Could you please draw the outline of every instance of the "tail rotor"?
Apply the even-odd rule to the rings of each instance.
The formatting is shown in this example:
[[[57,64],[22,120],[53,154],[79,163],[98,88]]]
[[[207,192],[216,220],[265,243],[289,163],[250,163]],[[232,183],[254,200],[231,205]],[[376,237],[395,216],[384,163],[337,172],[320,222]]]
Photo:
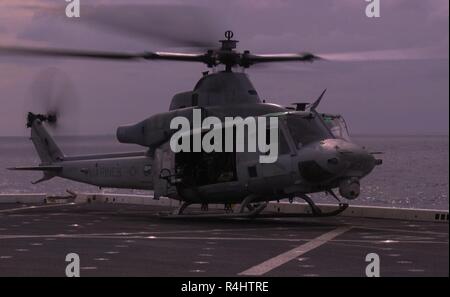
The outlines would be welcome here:
[[[48,68],[37,75],[30,88],[31,100],[27,105],[27,109],[32,111],[27,113],[27,127],[31,127],[34,120],[38,119],[42,122],[46,122],[48,126],[52,128],[59,134],[77,134],[79,103],[77,94],[69,77],[66,73],[56,68]]]

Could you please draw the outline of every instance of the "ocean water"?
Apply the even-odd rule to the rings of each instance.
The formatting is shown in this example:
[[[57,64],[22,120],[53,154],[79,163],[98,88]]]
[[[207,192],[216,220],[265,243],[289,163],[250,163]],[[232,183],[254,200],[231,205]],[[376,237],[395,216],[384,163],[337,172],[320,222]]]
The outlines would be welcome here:
[[[371,151],[383,151],[384,155],[377,155],[383,160],[383,164],[375,168],[373,172],[362,181],[361,196],[349,203],[353,205],[366,205],[434,209],[449,209],[449,136],[355,136],[354,141],[365,146]],[[42,173],[34,172],[7,171],[7,167],[31,165],[38,164],[39,160],[30,141],[26,138],[12,137],[0,137],[0,193],[25,193],[32,192],[61,194],[67,189],[79,191],[100,191],[96,187],[57,178],[35,185],[29,183],[40,178]],[[130,151],[135,151],[143,148],[137,146],[120,144],[112,136],[67,138],[61,137],[57,138],[58,143],[66,154],[83,154]],[[102,191],[128,193],[146,193],[145,191],[106,189]],[[321,195],[313,195],[319,202],[333,202],[332,198]]]

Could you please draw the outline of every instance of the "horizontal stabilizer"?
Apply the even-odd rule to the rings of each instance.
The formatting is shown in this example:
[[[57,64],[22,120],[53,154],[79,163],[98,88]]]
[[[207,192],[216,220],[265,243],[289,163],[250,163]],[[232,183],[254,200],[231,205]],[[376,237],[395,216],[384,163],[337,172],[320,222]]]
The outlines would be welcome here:
[[[53,172],[62,170],[62,166],[49,165],[47,166],[34,166],[16,167],[8,168],[8,170],[13,170],[30,171],[51,171]]]

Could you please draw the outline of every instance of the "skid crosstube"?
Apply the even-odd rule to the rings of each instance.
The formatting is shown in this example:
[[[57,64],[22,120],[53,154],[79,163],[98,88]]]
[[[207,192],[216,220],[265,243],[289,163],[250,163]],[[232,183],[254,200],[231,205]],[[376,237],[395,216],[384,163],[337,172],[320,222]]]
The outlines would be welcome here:
[[[243,212],[233,213],[199,213],[185,214],[163,213],[159,213],[160,218],[168,218],[172,219],[176,218],[180,219],[193,218],[256,218],[281,218],[304,217],[326,217],[335,216],[347,209],[349,205],[346,203],[340,203],[337,209],[332,211],[327,212],[317,211],[317,205],[311,213],[261,213],[266,207],[268,203],[264,203],[254,208],[252,211],[241,213]]]

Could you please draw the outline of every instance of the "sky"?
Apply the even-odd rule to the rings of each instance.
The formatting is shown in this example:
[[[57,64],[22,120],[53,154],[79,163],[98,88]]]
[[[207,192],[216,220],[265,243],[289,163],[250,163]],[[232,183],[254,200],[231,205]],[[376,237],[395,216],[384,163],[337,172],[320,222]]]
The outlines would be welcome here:
[[[294,102],[311,102],[327,87],[327,92],[318,111],[343,114],[352,134],[433,135],[448,135],[449,119],[449,7],[448,0],[380,0],[380,18],[368,18],[365,14],[366,2],[362,0],[253,0],[207,1],[182,1],[205,9],[209,23],[202,28],[178,25],[180,32],[195,38],[207,31],[217,33],[217,40],[222,39],[224,30],[233,30],[241,50],[248,49],[255,53],[282,53],[307,51],[320,54],[366,52],[383,53],[391,58],[384,60],[350,62],[338,61],[323,61],[312,63],[273,64],[246,70],[263,100],[287,106]],[[114,134],[117,126],[139,121],[156,113],[167,111],[173,94],[192,89],[206,67],[200,64],[173,62],[121,62],[0,56],[0,136],[28,135],[25,126],[25,112],[37,109],[39,96],[33,87],[48,69],[58,69],[58,79],[70,83],[67,100],[65,129],[55,133]],[[65,0],[0,0],[0,45],[30,45],[46,47],[126,51],[187,51],[153,38],[138,38],[100,29],[85,20],[82,16],[88,14],[90,4],[114,5],[122,3],[162,3],[157,1],[81,0],[81,18],[73,19],[64,18]],[[154,28],[158,17],[150,13],[147,17],[143,14],[143,27]],[[57,8],[51,13],[42,13],[49,7]],[[177,5],[179,1],[163,1]]]

